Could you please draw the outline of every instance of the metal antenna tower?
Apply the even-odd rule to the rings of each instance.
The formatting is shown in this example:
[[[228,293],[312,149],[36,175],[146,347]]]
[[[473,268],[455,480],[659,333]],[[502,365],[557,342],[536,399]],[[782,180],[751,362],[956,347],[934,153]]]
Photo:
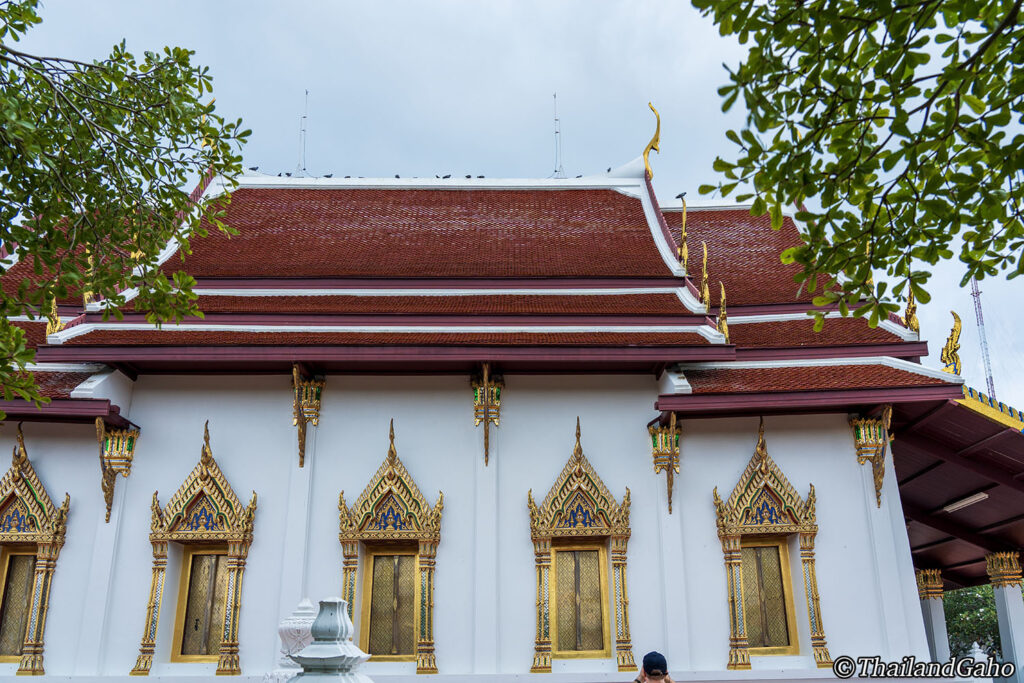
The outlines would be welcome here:
[[[979,331],[982,353],[985,369],[988,394],[992,399],[996,399],[991,361],[984,320],[981,299],[981,292],[979,288],[977,279],[972,278],[971,285],[971,295],[974,300],[974,308],[976,319],[976,323]]]
[[[306,142],[307,136],[306,123],[308,116],[308,100],[309,90],[305,89],[305,95],[304,112],[300,120],[300,129],[299,133],[300,149],[300,157],[295,176],[305,177],[307,175],[306,170]]]
[[[555,142],[555,169],[553,174],[555,178],[567,178],[566,174],[562,165],[562,151],[561,144],[560,121],[557,111],[557,93],[553,93],[554,105],[554,118],[555,130],[554,134]]]

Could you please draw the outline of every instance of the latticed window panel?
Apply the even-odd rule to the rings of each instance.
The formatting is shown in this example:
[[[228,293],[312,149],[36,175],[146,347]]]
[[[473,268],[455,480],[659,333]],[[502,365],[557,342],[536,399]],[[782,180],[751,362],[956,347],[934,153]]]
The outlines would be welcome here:
[[[0,657],[17,657],[21,655],[26,632],[26,628],[31,602],[36,556],[27,554],[8,554],[5,559],[2,601],[0,605]]]
[[[562,651],[598,651],[605,649],[604,634],[605,630],[602,599],[600,555],[599,550],[560,550],[555,553],[557,633],[557,650]]]
[[[373,557],[368,647],[369,654],[380,656],[396,656],[413,655],[415,651],[415,641],[416,559],[414,555],[386,555],[380,554]]]
[[[188,588],[184,619],[181,625],[181,647],[180,654],[186,656],[218,656],[223,636],[226,607],[227,577],[227,553],[193,553],[190,559]]]
[[[779,545],[745,547],[741,548],[744,611],[748,644],[750,648],[781,647],[790,647],[790,638],[786,594]]]

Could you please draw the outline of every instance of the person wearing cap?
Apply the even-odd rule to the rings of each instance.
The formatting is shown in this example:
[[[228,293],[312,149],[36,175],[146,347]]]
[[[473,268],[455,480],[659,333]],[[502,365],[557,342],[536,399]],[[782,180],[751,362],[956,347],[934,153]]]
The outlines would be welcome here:
[[[658,652],[653,651],[646,654],[643,659],[638,675],[635,679],[633,683],[660,683],[663,681],[666,683],[675,683],[668,674],[667,662],[665,656]]]

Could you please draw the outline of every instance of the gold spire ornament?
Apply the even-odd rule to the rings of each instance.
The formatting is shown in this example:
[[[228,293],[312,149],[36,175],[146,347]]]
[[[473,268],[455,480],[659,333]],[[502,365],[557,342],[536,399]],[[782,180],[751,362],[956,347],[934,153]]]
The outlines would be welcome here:
[[[908,330],[916,333],[920,333],[920,324],[916,313],[917,309],[916,300],[912,288],[908,294],[905,312],[902,318],[903,323]]]
[[[731,343],[729,333],[726,308],[726,293],[724,288],[724,284],[720,281],[720,296],[719,311],[716,323],[717,330],[724,336],[725,342],[727,344]]]
[[[943,370],[956,375],[960,375],[961,371],[961,361],[958,352],[960,348],[959,340],[962,328],[961,320],[955,311],[951,311],[954,321],[953,327],[947,340],[941,351],[940,358],[944,365]]]
[[[708,255],[706,242],[702,241],[703,254],[702,269],[702,277],[700,293],[700,299],[705,308],[705,313],[710,312],[710,294],[708,282]]]
[[[646,175],[648,179],[653,179],[653,172],[649,163],[649,154],[652,150],[660,153],[659,145],[660,143],[660,116],[658,112],[649,101],[649,107],[655,114],[657,123],[654,135],[646,147],[643,153],[643,158],[646,171]]]

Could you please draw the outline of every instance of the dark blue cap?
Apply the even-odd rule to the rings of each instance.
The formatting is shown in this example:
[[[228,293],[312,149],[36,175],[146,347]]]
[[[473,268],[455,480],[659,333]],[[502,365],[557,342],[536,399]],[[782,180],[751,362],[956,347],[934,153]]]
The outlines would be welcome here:
[[[665,657],[659,652],[653,651],[648,653],[644,656],[642,665],[645,673],[649,676],[663,676],[667,675],[667,662]]]

